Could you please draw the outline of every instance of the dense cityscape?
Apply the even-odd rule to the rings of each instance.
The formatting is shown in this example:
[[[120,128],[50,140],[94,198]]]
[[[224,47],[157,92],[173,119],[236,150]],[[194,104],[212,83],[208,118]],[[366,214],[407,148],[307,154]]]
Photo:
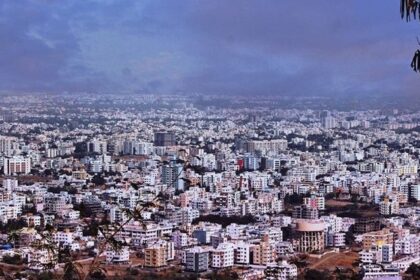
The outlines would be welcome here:
[[[0,268],[3,279],[304,279],[418,279],[420,275],[420,191],[419,168],[420,138],[420,113],[416,105],[387,104],[375,107],[375,98],[342,103],[315,97],[230,97],[191,95],[168,95],[18,94],[3,96],[0,105],[0,164],[1,168],[0,207]],[[367,107],[353,105],[363,103]]]

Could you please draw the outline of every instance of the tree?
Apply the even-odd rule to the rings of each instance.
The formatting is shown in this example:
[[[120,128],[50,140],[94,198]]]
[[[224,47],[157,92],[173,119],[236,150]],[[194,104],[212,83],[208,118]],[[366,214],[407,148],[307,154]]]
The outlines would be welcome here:
[[[107,182],[105,180],[101,175],[97,174],[93,176],[91,180],[91,182],[95,184],[97,186],[103,185]]]
[[[82,271],[82,267],[81,264],[73,262],[70,260],[65,264],[64,268],[64,272],[63,279],[66,280],[79,280],[83,279],[83,276],[81,272]]]
[[[229,270],[217,271],[215,272],[210,275],[210,279],[213,280],[234,280],[239,279],[239,277],[237,273],[232,271],[228,269]]]
[[[412,263],[407,270],[406,273],[407,274],[411,275],[411,279],[420,279],[420,265],[418,265],[414,263]]]
[[[102,280],[106,279],[106,271],[103,269],[97,269],[93,271],[89,274],[89,278],[87,279],[98,280]]]
[[[313,269],[310,269],[306,271],[304,277],[305,280],[328,280],[332,279],[332,278],[331,274],[327,271],[326,270],[322,271],[317,270]]]
[[[345,234],[345,238],[346,244],[351,246],[352,245],[353,245],[355,241],[355,237],[353,233],[354,227],[354,225],[351,225],[349,229]]]
[[[3,262],[8,264],[17,265],[22,264],[22,259],[20,255],[16,254],[14,255],[4,255],[3,258]]]
[[[54,279],[54,276],[52,272],[50,271],[44,271],[39,274],[38,274],[36,279],[39,280],[50,280]]]
[[[291,194],[293,195],[288,195],[288,194],[285,196],[284,201],[286,204],[295,205],[299,205],[303,203],[303,201],[304,195],[295,193]]]
[[[420,20],[420,1],[418,0],[400,0],[400,9],[401,17],[402,19],[406,19],[407,22],[417,18]],[[416,72],[420,72],[420,49],[417,49],[414,54],[411,64],[411,68]],[[418,43],[420,46],[420,42],[418,38],[417,37]]]

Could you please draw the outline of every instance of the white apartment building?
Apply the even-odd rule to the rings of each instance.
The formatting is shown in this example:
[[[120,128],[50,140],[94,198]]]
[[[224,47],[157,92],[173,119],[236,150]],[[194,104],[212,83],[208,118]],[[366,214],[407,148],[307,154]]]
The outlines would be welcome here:
[[[298,273],[297,266],[294,264],[289,264],[287,261],[283,260],[282,262],[276,265],[268,265],[265,270],[265,275],[264,279],[269,280],[285,280],[294,279],[297,277]]]
[[[109,263],[117,264],[120,263],[128,263],[130,258],[129,253],[129,247],[127,246],[122,246],[121,248],[115,249],[110,246],[107,248],[106,255],[106,262]]]
[[[17,219],[18,215],[21,213],[20,209],[21,209],[18,205],[6,203],[1,203],[0,206],[0,221],[4,223],[8,223],[6,222],[13,219]]]
[[[0,154],[7,155],[5,156],[9,156],[13,155],[14,151],[18,150],[19,146],[18,145],[18,140],[16,137],[0,136]]]
[[[364,250],[360,252],[359,251],[359,255],[360,261],[364,264],[387,263],[391,263],[393,259],[393,245],[391,244],[383,244],[369,250]]]
[[[13,157],[5,157],[3,160],[4,174],[8,176],[16,174],[29,174],[31,170],[31,159],[28,157],[19,156],[15,156]]]
[[[250,262],[250,246],[248,243],[242,242],[238,242],[240,243],[235,244],[234,253],[234,262],[238,264],[249,264]]]
[[[415,185],[411,186],[410,195],[410,196],[418,201],[420,201],[420,184]]]
[[[386,197],[384,200],[379,203],[380,213],[382,215],[389,215],[398,214],[399,212],[399,202],[398,200],[394,198],[390,198]]]
[[[58,231],[53,234],[53,241],[60,244],[69,245],[74,242],[74,236],[73,232],[67,231]]]
[[[175,231],[172,235],[172,240],[174,243],[175,248],[179,248],[186,247],[188,244],[188,236],[186,233],[178,231]]]
[[[309,208],[321,210],[325,210],[325,198],[322,196],[313,196],[309,197],[305,197],[304,200],[303,204],[309,207]]]
[[[18,187],[18,180],[14,179],[3,179],[3,190],[4,188],[7,192],[11,192]]]
[[[217,248],[212,250],[211,253],[211,267],[216,268],[223,268],[232,267],[234,264],[234,245],[230,243],[221,243]]]
[[[418,236],[413,234],[401,239],[397,239],[394,243],[395,250],[395,254],[410,255],[416,255],[420,253],[420,236]]]

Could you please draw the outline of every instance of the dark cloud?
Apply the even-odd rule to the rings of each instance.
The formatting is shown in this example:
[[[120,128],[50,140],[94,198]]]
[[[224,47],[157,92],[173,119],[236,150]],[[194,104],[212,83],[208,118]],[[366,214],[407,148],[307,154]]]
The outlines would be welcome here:
[[[370,0],[338,1],[323,0],[313,1],[265,1],[222,0],[210,1],[169,1],[101,0],[23,1],[5,0],[0,2],[0,90],[131,92],[166,93],[179,92],[193,92],[227,94],[256,94],[313,95],[417,94],[418,77],[410,71],[409,64],[411,54],[416,45],[417,23],[405,23],[399,19],[399,7],[396,1]]]

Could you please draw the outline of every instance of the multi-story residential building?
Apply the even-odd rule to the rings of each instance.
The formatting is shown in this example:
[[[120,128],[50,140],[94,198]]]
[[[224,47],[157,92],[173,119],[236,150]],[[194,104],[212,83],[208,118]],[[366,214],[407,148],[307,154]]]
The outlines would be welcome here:
[[[410,197],[418,201],[420,201],[420,184],[415,184],[410,187]]]
[[[18,138],[14,137],[6,136],[0,136],[0,154],[2,154],[6,156],[12,156],[14,152],[18,150],[19,146],[18,145]]]
[[[393,245],[391,244],[382,244],[367,250],[364,250],[359,253],[360,261],[364,264],[385,263],[391,263],[393,259]]]
[[[175,248],[182,248],[187,246],[188,244],[188,236],[186,233],[178,231],[174,231],[172,235],[172,240],[174,243]]]
[[[276,265],[268,265],[264,271],[265,276],[264,279],[271,280],[285,280],[294,279],[298,276],[298,272],[297,267],[295,264],[290,264],[286,261],[284,260],[282,261]]]
[[[14,156],[12,157],[4,157],[3,162],[4,174],[9,176],[15,174],[29,174],[31,170],[31,159],[28,157],[18,156]]]
[[[216,249],[212,249],[211,252],[211,267],[216,268],[223,268],[232,267],[234,264],[234,245],[230,243],[221,243]]]
[[[17,219],[18,216],[21,212],[21,207],[15,204],[4,203],[0,203],[0,220],[2,223],[6,223],[10,220]]]
[[[269,237],[268,235],[264,235],[261,240],[259,244],[253,245],[250,250],[251,252],[251,260],[253,264],[266,265],[272,263],[274,260],[275,252],[274,247],[270,241]]]
[[[238,264],[249,264],[250,262],[250,249],[251,245],[247,243],[243,242],[238,242],[240,243],[235,244],[234,255],[234,262]]]
[[[169,146],[174,146],[176,145],[176,141],[175,134],[171,132],[167,132],[159,131],[161,132],[156,132],[154,135],[154,146],[162,147]]]
[[[59,194],[56,194],[50,193],[44,196],[44,208],[46,213],[56,214],[60,214],[66,207],[67,201],[66,197]]]
[[[384,200],[379,203],[380,213],[382,215],[387,215],[385,216],[396,214],[400,213],[399,212],[399,202],[397,199],[393,198],[385,197]]]
[[[162,267],[167,265],[166,252],[165,248],[163,246],[155,245],[145,249],[145,266],[155,268]]]
[[[92,153],[103,154],[107,153],[107,150],[108,146],[106,141],[102,140],[94,139],[87,144],[87,148],[88,152]]]
[[[362,243],[363,249],[368,250],[373,247],[377,246],[381,244],[393,244],[394,235],[389,229],[385,228],[385,229],[378,231],[363,234],[362,239]]]
[[[293,218],[298,219],[318,219],[319,217],[319,211],[317,208],[313,208],[309,207],[306,205],[303,205],[299,206],[295,206],[293,210]]]
[[[185,259],[186,259],[185,268],[188,272],[189,271],[197,273],[205,272],[208,270],[209,266],[209,251],[206,250],[200,247],[192,247],[194,248],[187,249],[185,253],[186,254]]]
[[[325,210],[325,198],[322,196],[314,196],[316,195],[309,197],[304,197],[304,199],[303,204],[307,206],[309,208],[321,210]]]
[[[163,165],[162,168],[162,178],[161,180],[163,184],[173,187],[176,190],[182,191],[184,188],[184,182],[183,177],[184,175],[183,166],[182,164],[178,164],[173,161],[168,165]]]
[[[127,246],[122,246],[121,248],[115,249],[117,248],[112,248],[112,246],[108,246],[108,247],[105,253],[106,253],[106,262],[110,264],[125,264],[129,263],[130,258],[129,251],[129,247]]]
[[[53,238],[54,242],[64,245],[70,245],[74,240],[74,234],[68,230],[64,231],[58,231],[53,234]]]

